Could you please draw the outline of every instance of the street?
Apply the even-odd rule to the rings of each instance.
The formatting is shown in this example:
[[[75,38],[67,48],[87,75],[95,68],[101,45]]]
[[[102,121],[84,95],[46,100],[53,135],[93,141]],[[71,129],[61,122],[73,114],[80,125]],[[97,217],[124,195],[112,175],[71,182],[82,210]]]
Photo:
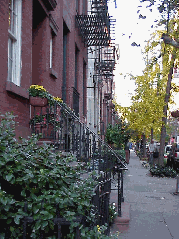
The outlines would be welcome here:
[[[179,216],[179,196],[173,194],[176,190],[176,178],[164,178],[152,177],[149,173],[149,169],[143,167],[141,162],[133,150],[131,154],[130,161],[128,167],[128,171],[124,172],[124,202],[129,203],[130,207],[130,219],[129,224],[125,225],[118,225],[119,231],[119,239],[135,239],[133,238],[142,239],[160,239],[158,238],[166,239],[179,238],[178,226]],[[115,224],[112,228],[112,232],[118,229]],[[113,180],[113,185],[118,181]],[[116,193],[116,199],[117,197],[117,190],[112,194]]]

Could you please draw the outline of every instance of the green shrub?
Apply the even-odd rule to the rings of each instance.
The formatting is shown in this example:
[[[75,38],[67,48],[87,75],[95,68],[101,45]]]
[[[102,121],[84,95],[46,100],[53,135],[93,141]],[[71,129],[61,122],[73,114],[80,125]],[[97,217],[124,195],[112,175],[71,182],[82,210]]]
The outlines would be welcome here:
[[[79,226],[82,234],[81,238],[97,238],[92,236],[96,231],[94,210],[91,199],[94,194],[94,188],[97,182],[94,172],[90,174],[86,180],[81,176],[85,173],[80,165],[74,167],[71,163],[77,160],[72,154],[53,153],[53,149],[49,145],[37,146],[38,136],[33,135],[27,139],[23,139],[19,142],[15,139],[14,126],[15,128],[14,116],[8,113],[1,117],[0,130],[0,209],[1,221],[1,228],[0,237],[4,238],[6,226],[10,232],[10,238],[22,238],[23,226],[23,220],[24,216],[32,217],[34,221],[30,225],[30,238],[40,238],[40,230],[48,234],[50,238],[54,238],[54,225],[53,220],[56,216],[56,209],[60,210],[58,215],[71,223],[70,228],[70,232],[67,238],[75,239],[74,227]],[[86,219],[85,220],[90,227],[85,226],[79,222],[75,221],[77,217]],[[107,238],[103,233],[98,231],[100,238]],[[25,205],[27,205],[26,213],[24,210]]]
[[[173,169],[169,167],[160,166],[156,165],[158,166],[154,166],[150,168],[150,172],[152,176],[165,177],[163,176],[168,177],[169,177],[173,178],[177,176],[177,172]]]
[[[22,225],[21,221],[26,214],[31,217],[35,220],[32,226],[34,229],[31,236],[34,238],[39,238],[39,229],[46,231],[53,229],[53,224],[51,220],[56,217],[56,209],[55,204],[59,204],[60,217],[62,217],[71,222],[71,228],[75,227],[74,221],[77,216],[83,216],[93,208],[90,202],[93,194],[93,190],[96,183],[90,174],[87,180],[80,178],[82,171],[80,166],[76,167],[71,166],[70,163],[76,160],[71,154],[65,156],[61,153],[52,153],[52,149],[49,145],[37,146],[38,137],[34,135],[28,139],[23,139],[20,143],[15,139],[14,126],[14,117],[10,114],[8,114],[1,119],[0,129],[0,210],[1,218],[6,220],[11,232],[11,238],[19,238],[22,233]],[[24,211],[25,202],[27,202],[28,207],[26,213]]]
[[[114,221],[114,220],[117,216],[118,215],[116,209],[115,203],[111,203],[109,207],[109,222],[111,225]]]
[[[120,155],[124,160],[126,157],[125,150],[114,150],[114,152],[118,155]]]
[[[123,122],[113,125],[109,124],[107,128],[105,138],[107,143],[112,145],[120,149],[124,149],[130,137],[130,130],[128,129],[128,125],[125,123],[121,123]]]

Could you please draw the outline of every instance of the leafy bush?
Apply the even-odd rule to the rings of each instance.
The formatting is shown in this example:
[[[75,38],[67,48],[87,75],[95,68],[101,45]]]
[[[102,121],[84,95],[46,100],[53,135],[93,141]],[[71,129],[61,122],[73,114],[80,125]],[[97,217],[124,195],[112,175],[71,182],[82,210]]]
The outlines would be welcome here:
[[[114,150],[115,153],[120,156],[124,159],[126,158],[126,155],[125,150]]]
[[[0,130],[0,212],[1,218],[0,237],[5,239],[6,228],[9,233],[8,238],[22,238],[23,226],[23,218],[26,216],[33,218],[33,222],[28,225],[29,238],[40,238],[41,230],[48,235],[47,239],[54,238],[54,224],[53,219],[56,217],[57,209],[59,214],[58,216],[64,218],[70,222],[70,230],[66,238],[75,239],[74,227],[79,226],[81,232],[80,239],[111,238],[103,234],[106,226],[101,226],[101,229],[95,225],[96,217],[91,199],[94,194],[94,188],[97,183],[97,178],[93,173],[88,175],[87,179],[83,178],[83,172],[81,165],[71,166],[76,159],[72,154],[53,153],[53,148],[47,145],[37,146],[38,136],[33,135],[27,139],[22,139],[19,143],[15,138],[14,130],[15,126],[14,116],[8,113],[1,117]],[[85,223],[75,220],[78,218],[85,219]]]
[[[159,166],[160,165],[156,165],[150,168],[150,172],[152,176],[165,177],[163,176],[168,177],[169,177],[173,178],[177,176],[177,172],[173,169],[169,167]]]
[[[114,220],[117,216],[118,215],[116,209],[115,203],[111,203],[109,207],[109,221],[111,225],[114,221]]]
[[[124,149],[130,137],[130,132],[127,125],[126,124],[121,122],[121,123],[113,125],[109,124],[107,129],[106,131],[106,135],[105,135],[107,143],[115,145],[118,149]]]
[[[60,216],[71,222],[71,232],[79,223],[74,222],[77,216],[88,218],[89,223],[94,222],[94,218],[91,213],[93,206],[91,203],[91,198],[94,193],[93,190],[97,182],[95,180],[91,173],[87,179],[82,179],[81,175],[83,172],[80,165],[75,167],[70,164],[75,161],[75,157],[69,154],[64,156],[62,153],[53,153],[51,147],[47,145],[37,146],[38,137],[35,135],[26,139],[21,139],[21,143],[15,139],[14,126],[14,116],[10,114],[7,114],[1,117],[0,130],[0,210],[1,218],[5,222],[4,227],[1,223],[1,233],[2,239],[5,232],[5,228],[8,227],[10,231],[10,238],[22,238],[22,220],[24,216],[30,216],[35,220],[31,225],[32,230],[31,237],[34,238],[40,238],[40,229],[46,232],[54,229],[54,227],[52,219],[56,217],[56,203],[58,206]],[[27,201],[27,212],[24,212],[24,207]],[[73,233],[69,238],[73,238]]]

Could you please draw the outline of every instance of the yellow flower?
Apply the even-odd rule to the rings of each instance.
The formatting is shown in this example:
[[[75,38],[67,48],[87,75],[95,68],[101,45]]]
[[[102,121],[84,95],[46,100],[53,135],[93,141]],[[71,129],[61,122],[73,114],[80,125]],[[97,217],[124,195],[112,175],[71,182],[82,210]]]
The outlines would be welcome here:
[[[60,98],[58,97],[54,97],[52,98],[58,102],[62,103],[64,101]]]
[[[97,225],[98,232],[100,232],[100,227],[101,226]]]
[[[46,92],[46,89],[42,86],[36,85],[32,85],[31,84],[30,89],[33,89]]]
[[[35,85],[31,85],[30,88],[31,90],[31,88],[35,88],[37,86]]]

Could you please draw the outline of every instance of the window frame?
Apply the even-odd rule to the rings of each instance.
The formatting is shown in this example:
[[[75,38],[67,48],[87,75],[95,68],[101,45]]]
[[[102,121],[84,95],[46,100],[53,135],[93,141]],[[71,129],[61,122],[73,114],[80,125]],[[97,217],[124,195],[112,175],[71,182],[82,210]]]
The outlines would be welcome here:
[[[50,42],[50,63],[49,61],[50,67],[49,65],[50,69],[53,69],[54,56],[55,46],[55,39],[56,35],[52,28],[51,27]]]
[[[51,29],[50,42],[50,63],[49,61],[50,65],[50,69],[52,69],[53,65],[53,38],[52,31]]]
[[[10,0],[9,3],[9,20],[8,39],[8,80],[18,86],[20,86],[21,82],[21,68],[22,64],[21,59],[21,43],[22,23],[22,0]],[[10,47],[12,55],[10,57]]]
[[[49,58],[50,56],[49,61],[50,75],[55,79],[59,78],[58,77],[58,73],[54,70],[55,66],[54,61],[56,60],[54,59],[56,48],[56,38],[58,31],[59,28],[52,15],[50,13],[49,17],[50,33],[50,37],[49,48],[50,46],[49,52],[50,50],[49,55],[50,53]]]

